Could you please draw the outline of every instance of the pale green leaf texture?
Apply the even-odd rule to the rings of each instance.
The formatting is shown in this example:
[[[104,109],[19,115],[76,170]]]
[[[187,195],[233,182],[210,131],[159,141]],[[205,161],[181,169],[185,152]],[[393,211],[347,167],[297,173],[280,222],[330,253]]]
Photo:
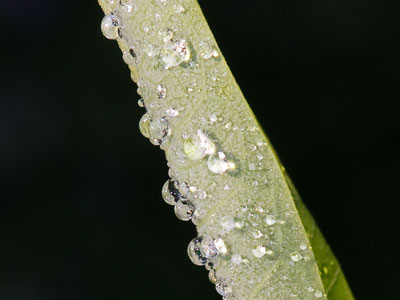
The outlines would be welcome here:
[[[103,21],[103,31],[108,38],[116,38],[123,53],[124,60],[129,66],[132,78],[138,85],[138,92],[144,99],[146,113],[141,122],[142,133],[165,151],[170,175],[177,184],[176,188],[182,196],[175,206],[175,212],[180,219],[191,219],[205,242],[195,251],[189,251],[192,261],[198,264],[212,263],[212,273],[216,278],[217,291],[227,300],[290,300],[307,300],[311,299],[348,300],[353,298],[338,264],[310,215],[302,203],[286,174],[268,140],[260,127],[233,77],[195,0],[98,0],[108,17]],[[176,204],[166,196],[166,203]]]

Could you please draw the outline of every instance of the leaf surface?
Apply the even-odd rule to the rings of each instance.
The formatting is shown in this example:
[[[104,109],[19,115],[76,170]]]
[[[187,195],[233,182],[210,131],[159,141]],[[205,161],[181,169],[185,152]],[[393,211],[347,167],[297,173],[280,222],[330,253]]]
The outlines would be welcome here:
[[[173,204],[176,215],[183,220],[191,219],[197,227],[199,238],[191,242],[188,252],[193,262],[206,265],[216,283],[217,291],[227,299],[317,299],[342,300],[353,299],[337,262],[284,171],[271,145],[260,127],[232,75],[205,20],[200,8],[195,0],[99,0],[106,15],[101,27],[105,36],[112,39],[116,38],[123,53],[124,60],[129,66],[133,80],[138,84],[138,93],[143,97],[146,112],[140,123],[142,133],[165,151],[172,181],[166,184],[163,192],[166,203]]]

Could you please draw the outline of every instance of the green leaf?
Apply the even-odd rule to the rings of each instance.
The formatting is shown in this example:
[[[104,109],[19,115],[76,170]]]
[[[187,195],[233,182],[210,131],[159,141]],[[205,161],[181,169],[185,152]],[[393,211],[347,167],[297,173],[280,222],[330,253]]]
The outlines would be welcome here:
[[[143,97],[146,111],[140,122],[140,130],[153,144],[158,145],[165,151],[172,180],[167,182],[163,189],[163,197],[168,204],[174,205],[175,213],[180,220],[192,220],[200,236],[189,243],[188,255],[195,264],[207,266],[218,292],[227,299],[315,299],[344,300],[353,299],[339,266],[307,210],[302,203],[234,79],[195,0],[99,0],[106,15],[102,23],[103,34],[110,39],[117,39],[125,61],[129,66],[132,78],[138,85],[138,92]],[[249,56],[253,45],[249,45]]]

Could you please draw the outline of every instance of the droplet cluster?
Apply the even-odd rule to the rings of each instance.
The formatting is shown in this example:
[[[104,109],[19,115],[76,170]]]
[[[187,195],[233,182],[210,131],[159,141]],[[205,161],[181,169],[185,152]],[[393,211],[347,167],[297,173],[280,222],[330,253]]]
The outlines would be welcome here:
[[[250,297],[254,300],[276,298],[273,279],[263,283],[263,278],[271,278],[278,258],[283,260],[285,282],[289,282],[297,271],[296,266],[312,263],[311,259],[312,253],[306,241],[297,237],[285,238],[296,225],[291,219],[295,211],[294,206],[277,207],[276,200],[286,192],[282,189],[272,189],[270,183],[279,180],[274,170],[279,169],[279,165],[266,165],[273,155],[242,99],[233,79],[226,67],[212,36],[197,12],[187,8],[192,1],[170,0],[100,0],[106,14],[101,23],[101,31],[106,38],[117,41],[122,50],[122,58],[129,68],[132,79],[138,84],[138,92],[141,96],[137,105],[145,110],[139,122],[140,132],[153,144],[166,151],[169,168],[169,178],[162,187],[162,197],[167,204],[172,206],[176,217],[183,221],[191,221],[197,226],[198,234],[188,245],[187,252],[190,259],[195,265],[204,266],[209,272],[209,279],[215,286],[217,292],[226,300],[241,300]],[[313,284],[313,293],[307,291],[307,296],[298,298],[304,299],[324,297],[321,287]],[[189,18],[193,27],[189,30],[179,25],[181,19]],[[288,290],[288,294],[281,299],[288,298],[295,293]],[[141,16],[141,22],[135,22],[135,18]],[[259,278],[250,274],[260,274]]]

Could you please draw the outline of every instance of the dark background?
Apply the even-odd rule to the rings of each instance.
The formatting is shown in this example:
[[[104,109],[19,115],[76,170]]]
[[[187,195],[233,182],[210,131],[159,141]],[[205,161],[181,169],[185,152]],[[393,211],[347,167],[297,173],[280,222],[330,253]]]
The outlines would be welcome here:
[[[220,299],[208,281],[206,271],[191,264],[186,254],[186,246],[195,234],[194,225],[177,221],[171,208],[161,200],[160,187],[167,178],[167,169],[162,152],[140,135],[137,124],[144,111],[136,105],[138,97],[116,43],[105,39],[101,34],[99,25],[103,15],[96,1],[47,0],[37,1],[1,0],[0,5],[1,48],[0,52],[0,300],[29,300],[190,299]],[[385,0],[283,0],[277,1],[201,0],[201,4],[223,52],[248,100],[341,263],[356,297],[360,299],[399,299],[398,272],[399,251],[396,245],[399,227],[397,205],[398,200],[399,138],[399,83],[400,27],[397,7]]]

